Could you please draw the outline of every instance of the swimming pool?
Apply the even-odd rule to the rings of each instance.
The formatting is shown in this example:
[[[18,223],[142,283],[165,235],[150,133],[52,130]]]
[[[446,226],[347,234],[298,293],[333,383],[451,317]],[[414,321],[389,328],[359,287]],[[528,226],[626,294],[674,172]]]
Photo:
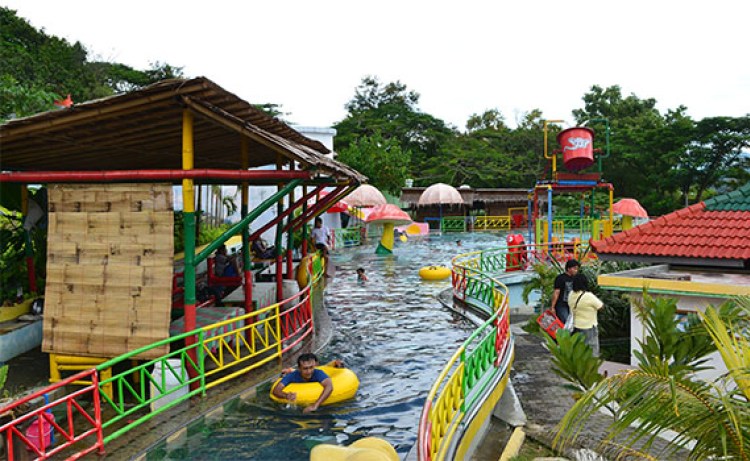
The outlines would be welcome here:
[[[459,253],[498,247],[504,243],[504,235],[473,233],[417,238],[405,243],[397,242],[393,255],[379,256],[374,254],[377,243],[341,250],[331,255],[337,274],[326,290],[325,302],[334,327],[333,337],[327,349],[320,354],[322,362],[341,357],[358,375],[361,382],[357,397],[353,400],[322,408],[312,415],[303,415],[299,409],[285,407],[270,401],[267,395],[268,387],[262,388],[257,397],[228,411],[222,420],[189,434],[187,445],[160,459],[186,459],[287,460],[308,459],[310,448],[318,443],[349,444],[360,437],[375,436],[384,438],[393,444],[402,458],[409,452],[416,441],[419,418],[426,395],[445,363],[475,328],[445,308],[435,299],[435,295],[450,287],[450,280],[424,283],[418,276],[419,267],[440,264],[449,265],[452,257]],[[357,284],[355,271],[359,266],[366,269],[369,282]]]

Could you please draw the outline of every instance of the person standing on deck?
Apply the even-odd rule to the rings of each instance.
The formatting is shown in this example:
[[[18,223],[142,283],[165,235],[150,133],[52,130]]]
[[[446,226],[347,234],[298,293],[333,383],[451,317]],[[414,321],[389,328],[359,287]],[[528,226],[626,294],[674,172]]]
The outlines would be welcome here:
[[[311,236],[317,249],[321,251],[325,270],[324,277],[329,279],[328,270],[328,264],[329,260],[328,255],[331,243],[329,229],[323,225],[322,218],[316,216],[314,223],[314,227],[312,231]]]
[[[573,279],[579,270],[580,264],[577,260],[571,259],[566,262],[565,267],[565,272],[556,276],[554,283],[554,289],[551,302],[551,306],[554,310],[559,320],[564,324],[569,316],[569,311],[568,298],[573,289]]]

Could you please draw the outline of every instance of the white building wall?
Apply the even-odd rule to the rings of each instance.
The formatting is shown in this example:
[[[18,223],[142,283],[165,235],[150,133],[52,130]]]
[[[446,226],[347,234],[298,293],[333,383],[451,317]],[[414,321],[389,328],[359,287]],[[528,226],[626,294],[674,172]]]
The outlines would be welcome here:
[[[654,293],[648,293],[652,298],[667,297],[677,299],[677,308],[679,312],[705,312],[706,306],[711,305],[715,307],[726,301],[728,299],[700,296],[688,296],[672,294],[666,295]],[[641,292],[630,292],[631,302],[631,350],[642,351],[639,341],[644,341],[645,337],[645,330],[642,323],[637,315],[637,309],[635,306],[643,302],[643,296]],[[728,372],[720,355],[717,351],[708,356],[708,361],[706,365],[713,369],[697,373],[699,378],[707,380],[714,380]],[[636,366],[637,362],[635,355],[631,354],[631,365]]]
[[[332,151],[334,150],[334,138],[336,134],[336,130],[329,127],[317,127],[294,125],[292,128],[309,138],[319,141],[327,148]],[[333,157],[331,154],[329,157]]]

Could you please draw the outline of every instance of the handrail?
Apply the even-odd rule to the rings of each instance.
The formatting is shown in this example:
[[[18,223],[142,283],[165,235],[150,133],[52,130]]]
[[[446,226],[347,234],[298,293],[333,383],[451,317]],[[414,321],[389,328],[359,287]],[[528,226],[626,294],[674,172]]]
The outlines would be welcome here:
[[[494,270],[504,264],[507,248],[461,254],[453,258],[452,284],[454,297],[488,312],[489,318],[469,336],[449,360],[430,390],[421,414],[418,432],[417,453],[419,461],[444,460],[454,443],[454,438],[464,418],[479,406],[486,389],[500,373],[505,374],[509,369],[513,351],[509,325],[508,288],[494,278],[488,270]]]
[[[580,255],[581,244],[574,242],[556,242],[547,244],[534,244],[518,245],[460,254],[452,259],[452,287],[454,297],[484,312],[489,318],[475,330],[449,360],[430,390],[421,414],[418,432],[417,453],[419,461],[443,460],[454,446],[456,433],[463,419],[480,405],[489,385],[496,381],[499,375],[505,376],[509,370],[513,359],[513,339],[510,331],[508,297],[508,288],[495,278],[496,274],[517,270],[525,270],[534,262],[563,261]]]
[[[341,228],[333,229],[333,248],[336,248],[361,245],[362,227],[357,226],[355,227]]]
[[[101,418],[100,395],[96,370],[90,369],[80,372],[0,408],[0,414],[10,411],[33,400],[41,398],[52,391],[77,381],[90,381],[90,384],[58,399],[33,410],[1,426],[0,425],[0,436],[5,440],[6,454],[8,461],[14,461],[14,443],[19,441],[39,459],[47,459],[94,435],[93,443],[77,453],[76,458],[98,450],[99,454],[104,454]],[[38,425],[39,444],[33,442],[22,432],[21,427],[28,422]],[[46,434],[47,430],[52,430],[62,438],[63,442],[53,447],[46,444]],[[51,414],[52,408],[65,406],[65,420],[57,422]],[[77,399],[86,396],[87,400],[90,393],[93,401],[91,415]],[[87,423],[88,428],[83,431],[80,426]]]
[[[307,268],[311,274],[308,286],[293,296],[265,308],[156,342],[107,361],[96,367],[78,373],[1,408],[1,414],[71,383],[88,380],[90,384],[26,414],[0,427],[0,435],[5,437],[9,453],[9,461],[13,461],[13,440],[19,440],[40,459],[46,459],[95,434],[96,442],[67,458],[77,459],[95,450],[104,455],[105,445],[155,416],[197,395],[205,395],[208,389],[253,370],[281,356],[313,332],[311,293],[313,287],[318,286],[323,275],[320,257],[314,257]],[[175,348],[167,354],[145,362],[99,382],[99,372],[124,362],[155,348],[180,344],[188,337],[198,337],[194,344]],[[51,447],[38,448],[22,433],[19,427],[36,417],[40,428],[49,422],[55,434],[62,436],[63,442]],[[66,421],[58,423],[43,415],[49,409],[66,404]],[[153,411],[149,409],[150,404],[165,396],[176,393],[182,388],[188,389],[185,394],[171,400]],[[75,400],[90,393],[93,404],[93,415],[89,414],[84,404]],[[92,427],[76,433],[73,419],[74,414],[79,427],[81,417]],[[214,330],[243,322],[243,327],[213,335]],[[223,376],[217,372],[251,362],[248,366]],[[169,390],[165,373],[170,373],[178,382]],[[103,389],[112,385],[116,391],[114,398],[107,397]],[[104,421],[101,402],[106,405],[107,413],[115,415]],[[151,367],[160,367],[164,372],[159,380]],[[212,360],[217,367],[207,371],[205,366],[206,360]],[[172,365],[168,359],[179,359],[181,368]],[[197,372],[192,376],[187,373],[188,366]],[[199,383],[196,389],[190,390],[190,383]],[[151,383],[156,391],[149,396]],[[111,433],[104,436],[104,429],[112,429]],[[192,359],[190,354],[194,349],[197,359]],[[135,384],[127,379],[135,376]]]

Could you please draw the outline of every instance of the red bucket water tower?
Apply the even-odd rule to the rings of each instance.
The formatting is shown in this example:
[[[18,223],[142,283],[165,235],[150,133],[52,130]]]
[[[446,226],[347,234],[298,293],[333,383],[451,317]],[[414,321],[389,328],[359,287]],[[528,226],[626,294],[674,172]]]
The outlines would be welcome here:
[[[594,131],[585,127],[573,127],[562,131],[557,135],[557,140],[563,153],[563,161],[565,168],[571,171],[578,171],[586,168],[590,166],[594,163],[593,147]]]

